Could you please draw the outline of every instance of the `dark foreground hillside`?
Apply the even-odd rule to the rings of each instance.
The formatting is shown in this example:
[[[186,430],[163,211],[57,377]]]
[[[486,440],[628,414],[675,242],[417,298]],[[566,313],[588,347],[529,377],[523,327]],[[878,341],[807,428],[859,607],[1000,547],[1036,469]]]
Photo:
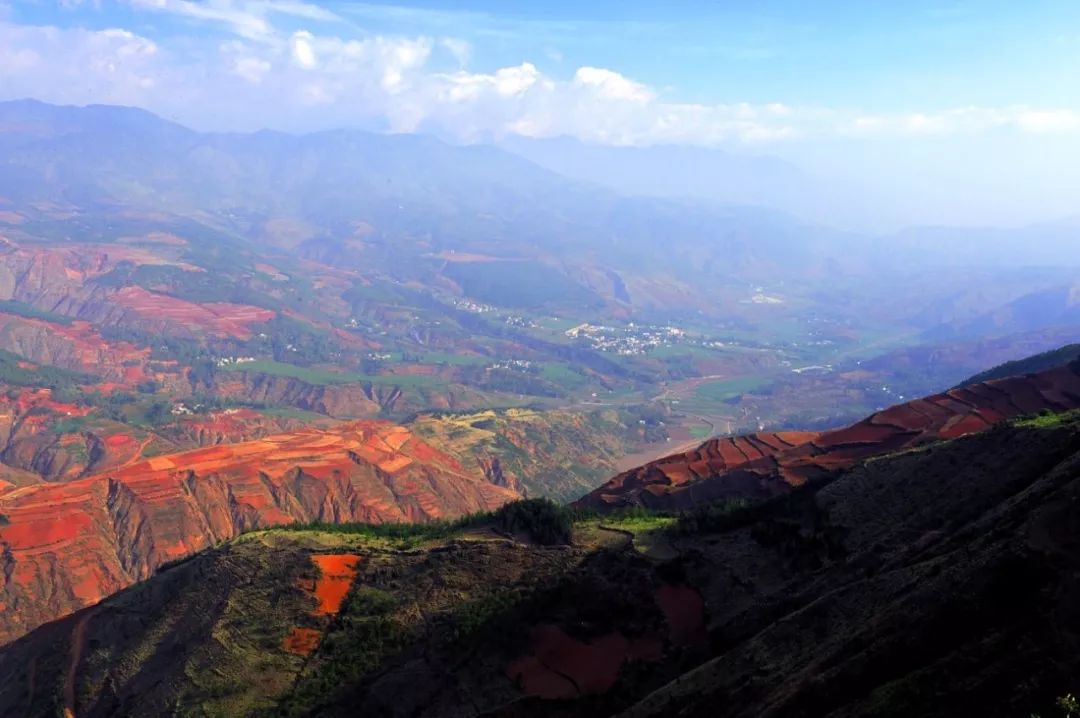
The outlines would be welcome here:
[[[266,531],[247,535],[197,556],[74,616],[47,625],[0,650],[0,716],[107,716],[210,715],[547,716],[957,716],[1058,716],[1055,700],[1080,686],[1080,416],[1064,413],[1000,426],[986,432],[874,459],[833,479],[816,481],[763,505],[715,507],[678,518],[644,513],[577,519],[571,545],[542,545],[531,538],[526,520],[404,537],[405,530]],[[559,539],[558,512],[539,504],[529,507],[548,541]]]

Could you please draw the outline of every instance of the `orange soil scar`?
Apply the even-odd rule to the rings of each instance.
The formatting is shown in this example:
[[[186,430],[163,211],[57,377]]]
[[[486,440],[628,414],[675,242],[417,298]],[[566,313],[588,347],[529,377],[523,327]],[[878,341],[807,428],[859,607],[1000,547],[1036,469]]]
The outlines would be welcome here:
[[[360,557],[352,554],[318,554],[311,557],[320,571],[320,576],[317,580],[314,593],[319,603],[315,615],[336,615],[340,610],[342,604],[356,576]]]
[[[313,581],[301,581],[300,587],[318,598],[318,605],[312,614],[316,616],[335,616],[340,610],[343,602],[357,575],[357,566],[362,558],[353,554],[315,554],[310,558],[319,570],[319,576]],[[307,656],[316,650],[321,640],[322,631],[312,628],[294,627],[292,631],[283,641],[283,650],[298,655]]]
[[[283,646],[285,651],[298,655],[305,656],[309,655],[316,650],[321,640],[321,633],[319,630],[310,628],[294,627],[290,635],[285,638]]]

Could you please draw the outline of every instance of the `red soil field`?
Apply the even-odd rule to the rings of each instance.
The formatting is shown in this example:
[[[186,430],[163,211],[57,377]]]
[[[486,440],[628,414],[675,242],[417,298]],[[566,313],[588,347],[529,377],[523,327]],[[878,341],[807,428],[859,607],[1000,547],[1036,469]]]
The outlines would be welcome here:
[[[69,324],[60,324],[0,312],[0,331],[5,337],[5,347],[25,355],[35,362],[51,364],[101,377],[107,381],[130,385],[152,377],[147,369],[151,351],[125,342],[110,342],[103,339],[90,323],[83,321],[74,321]]]
[[[274,311],[253,306],[224,303],[214,303],[198,304],[148,291],[140,287],[125,287],[111,296],[111,300],[143,317],[173,323],[191,330],[201,331],[223,336],[244,339],[251,337],[250,325],[270,321],[276,316]]]
[[[0,555],[5,556],[5,571],[0,573],[0,603],[24,606],[20,611],[0,613],[0,644],[44,622],[63,616],[149,576],[162,563],[188,555],[249,529],[310,520],[384,522],[426,521],[496,508],[520,495],[463,471],[459,463],[417,439],[406,429],[382,421],[360,421],[324,430],[312,429],[145,459],[67,483],[45,483],[7,490],[0,497],[0,511],[9,523],[0,526]],[[331,578],[324,590],[328,609],[341,588],[341,581]],[[341,576],[348,568],[330,562],[327,576]]]
[[[287,652],[302,656],[306,656],[312,653],[317,649],[322,637],[322,632],[316,629],[299,627],[294,627],[291,632],[283,641],[283,649]]]

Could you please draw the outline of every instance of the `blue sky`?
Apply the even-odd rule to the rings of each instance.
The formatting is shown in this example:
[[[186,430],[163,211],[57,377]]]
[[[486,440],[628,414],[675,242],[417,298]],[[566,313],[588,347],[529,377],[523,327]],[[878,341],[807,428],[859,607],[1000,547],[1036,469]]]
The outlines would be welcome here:
[[[529,61],[553,75],[568,74],[581,65],[610,68],[682,101],[710,103],[745,102],[859,107],[879,111],[941,110],[962,105],[1011,105],[1076,106],[1080,101],[1080,83],[1073,81],[1080,66],[1080,4],[1063,0],[907,2],[766,2],[598,0],[591,2],[499,2],[462,0],[424,1],[397,4],[373,2],[295,2],[323,9],[337,17],[325,19],[269,12],[269,20],[281,31],[311,30],[347,38],[373,35],[451,37],[470,43],[469,67],[486,72]],[[199,34],[208,40],[230,34],[229,24],[192,18],[181,12],[152,11],[153,2],[76,1],[55,3],[29,0],[9,3],[9,18],[16,22],[64,27],[125,28],[164,43]],[[259,2],[194,2],[190,4],[258,14]]]
[[[418,0],[399,4],[294,0],[0,0],[0,99],[29,96],[60,103],[103,102],[141,106],[200,129],[306,131],[342,126],[406,132],[433,132],[455,141],[489,141],[510,135],[575,137],[587,142],[622,145],[684,144],[780,155],[816,172],[860,184],[869,174],[884,174],[882,192],[944,172],[954,193],[955,218],[999,214],[1002,221],[1049,217],[1079,206],[1080,134],[1080,5],[1066,0],[903,2],[617,0],[522,2],[479,0]],[[1015,210],[991,197],[987,177],[999,195],[1021,183]],[[914,207],[932,202],[945,208],[939,192],[906,198]],[[967,185],[988,187],[976,197]]]

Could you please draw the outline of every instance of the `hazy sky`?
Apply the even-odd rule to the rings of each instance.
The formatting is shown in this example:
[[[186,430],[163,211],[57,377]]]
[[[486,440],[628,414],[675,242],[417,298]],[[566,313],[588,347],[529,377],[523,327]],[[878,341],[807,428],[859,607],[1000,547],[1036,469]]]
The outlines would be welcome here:
[[[613,0],[532,2],[448,0],[396,4],[286,0],[83,0],[0,2],[0,100],[29,96],[55,102],[132,104],[200,128],[309,130],[345,126],[404,131],[430,131],[465,142],[511,135],[566,136],[607,144],[691,144],[773,154],[793,160],[812,174],[874,190],[882,209],[910,221],[1022,222],[1078,213],[1080,196],[1080,3],[1074,1],[892,2],[700,2]]]

